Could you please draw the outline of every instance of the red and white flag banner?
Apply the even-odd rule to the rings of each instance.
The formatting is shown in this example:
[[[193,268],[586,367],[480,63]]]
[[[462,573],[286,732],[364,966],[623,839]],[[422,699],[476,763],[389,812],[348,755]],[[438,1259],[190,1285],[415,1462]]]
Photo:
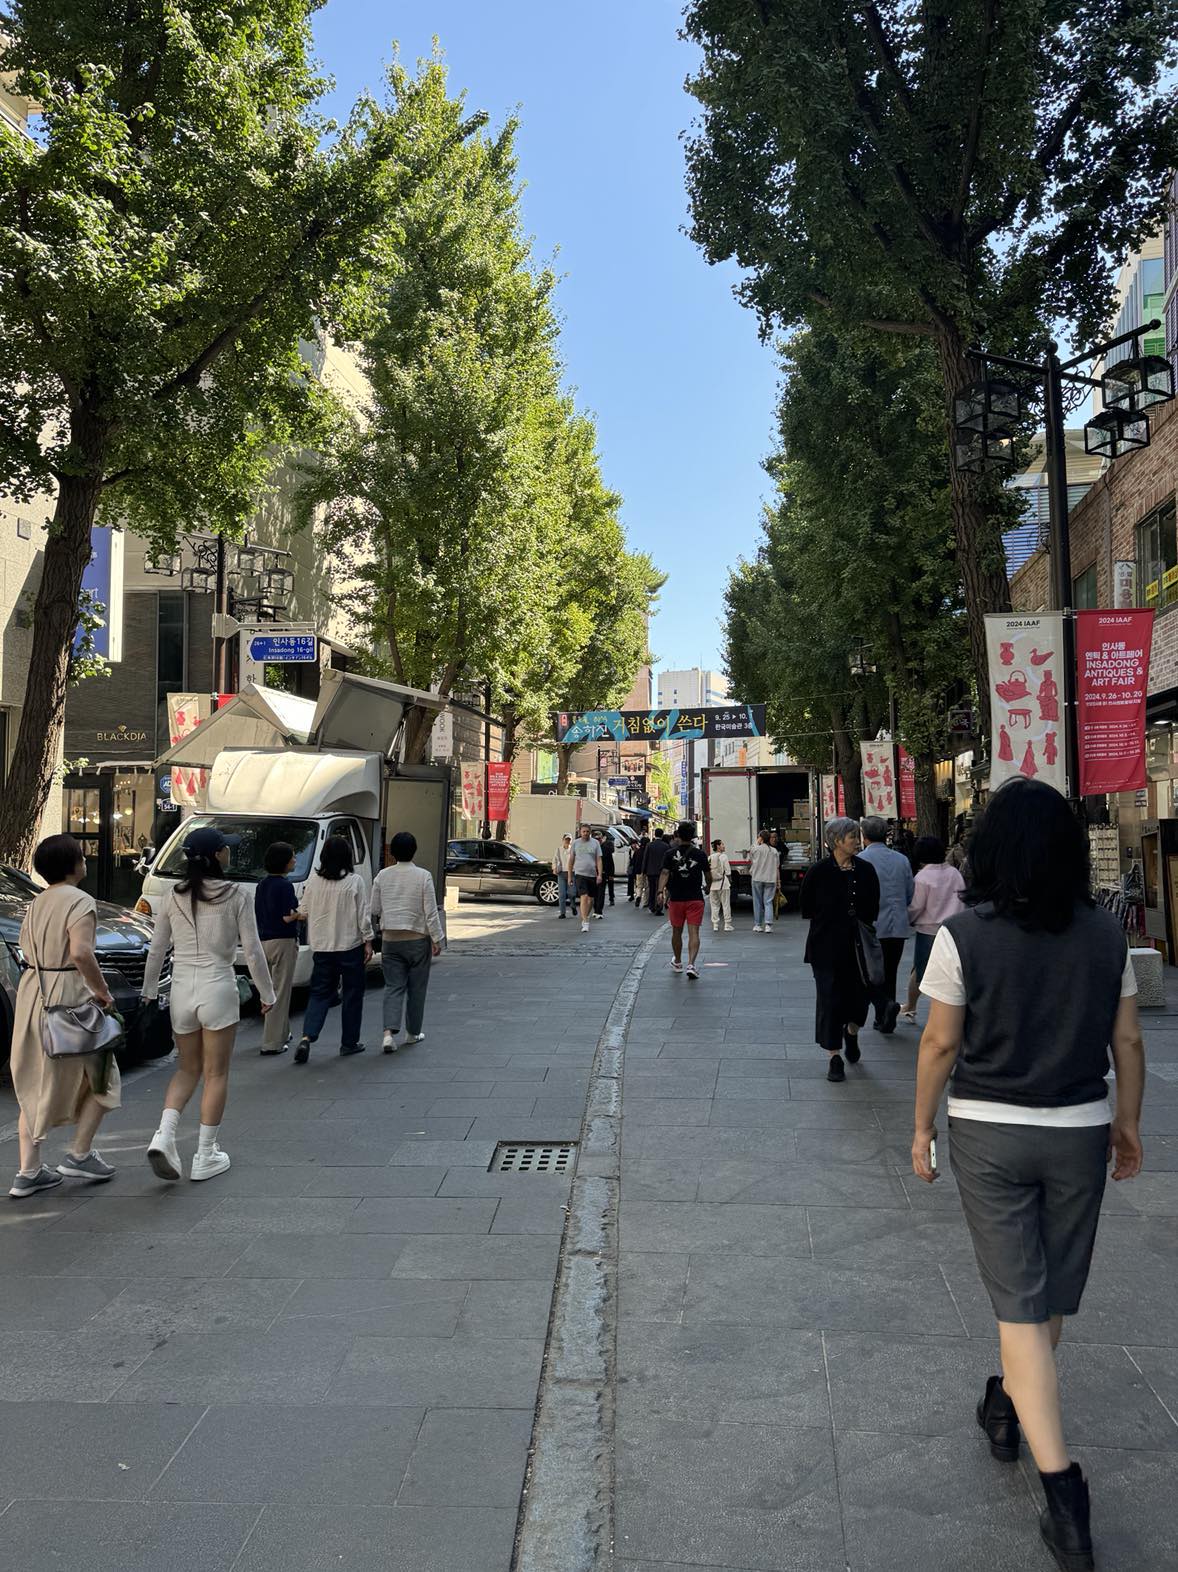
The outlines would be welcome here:
[[[1140,789],[1147,785],[1145,733],[1148,679],[1154,610],[1080,611],[1076,616],[1077,690],[1081,796]]]
[[[865,814],[890,819],[897,818],[897,806],[895,749],[891,740],[873,742],[861,742],[862,778]]]
[[[909,820],[916,819],[916,762],[901,745],[898,749],[900,788],[900,818]]]
[[[987,614],[986,621],[992,737],[990,785],[992,790],[1017,774],[1044,781],[1067,795],[1065,735],[1063,713],[1064,634],[1062,613],[1050,612],[1029,616]]]
[[[481,763],[462,763],[462,810],[464,817],[482,822],[485,816],[485,766]]]
[[[512,768],[510,761],[488,761],[487,766],[487,817],[490,822],[499,822],[508,819]]]

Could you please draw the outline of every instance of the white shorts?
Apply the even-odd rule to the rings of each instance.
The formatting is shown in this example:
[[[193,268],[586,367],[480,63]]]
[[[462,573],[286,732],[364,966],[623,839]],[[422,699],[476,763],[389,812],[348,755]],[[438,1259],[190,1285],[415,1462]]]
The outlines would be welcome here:
[[[240,1018],[240,1005],[235,975],[231,969],[182,967],[174,970],[169,1007],[173,1034],[190,1034],[202,1029],[221,1030],[237,1024]]]

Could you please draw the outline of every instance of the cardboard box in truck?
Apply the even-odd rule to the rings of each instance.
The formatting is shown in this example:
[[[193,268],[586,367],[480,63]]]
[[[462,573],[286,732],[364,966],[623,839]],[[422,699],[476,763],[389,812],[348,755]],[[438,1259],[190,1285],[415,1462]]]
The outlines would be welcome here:
[[[795,904],[805,872],[815,859],[816,772],[788,766],[754,767],[706,768],[702,771],[704,844],[709,851],[714,838],[723,839],[732,867],[733,889],[737,895],[752,895],[748,861],[759,830],[776,830],[779,847],[785,850],[781,865],[782,889],[788,904]]]

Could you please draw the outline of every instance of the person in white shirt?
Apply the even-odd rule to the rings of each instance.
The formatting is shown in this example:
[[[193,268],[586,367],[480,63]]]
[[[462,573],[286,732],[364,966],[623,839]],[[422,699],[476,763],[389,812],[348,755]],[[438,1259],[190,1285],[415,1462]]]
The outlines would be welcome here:
[[[780,855],[776,847],[771,844],[769,832],[760,831],[750,857],[750,877],[754,907],[754,933],[772,932],[775,897],[780,888]]]
[[[582,933],[589,932],[589,918],[594,906],[597,889],[602,873],[602,856],[600,843],[594,839],[588,824],[580,827],[578,838],[570,847],[568,866],[569,875],[575,880],[575,890],[579,899]]]
[[[233,961],[240,945],[266,1015],[275,1002],[275,991],[256,925],[252,888],[218,878],[230,861],[231,843],[214,825],[195,829],[185,841],[186,874],[183,880],[168,890],[156,919],[144,975],[143,998],[157,999],[162,964],[170,947],[173,953],[170,1010],[179,1063],[169,1083],[160,1122],[148,1148],[148,1160],[157,1177],[173,1181],[182,1177],[176,1137],[180,1115],[203,1077],[198,1146],[189,1174],[194,1182],[210,1178],[230,1168],[230,1157],[218,1147],[217,1138],[226,1103],[228,1074],[241,1009]]]
[[[372,932],[368,894],[363,879],[354,869],[351,845],[344,836],[330,836],[324,843],[319,866],[305,885],[299,918],[306,922],[313,963],[310,996],[303,1020],[303,1032],[294,1057],[295,1064],[306,1064],[312,1044],[317,1040],[337,991],[341,989],[341,1058],[364,1052],[360,1037],[366,966],[372,955]]]
[[[569,870],[569,860],[572,848],[572,836],[566,833],[553,856],[552,869],[557,878],[559,894],[559,918],[563,920],[566,916],[566,908],[569,902],[570,877]]]
[[[731,865],[722,840],[716,838],[712,843],[712,851],[709,858],[710,884],[709,897],[713,932],[719,932],[721,915],[723,915],[724,931],[733,931],[731,916]]]
[[[439,957],[443,935],[432,874],[412,863],[417,850],[417,839],[407,831],[393,835],[388,849],[394,862],[379,872],[374,882],[371,901],[373,921],[382,932],[382,965],[385,978],[383,1052],[393,1054],[404,1014],[408,1045],[424,1041],[424,1011],[432,959]]]

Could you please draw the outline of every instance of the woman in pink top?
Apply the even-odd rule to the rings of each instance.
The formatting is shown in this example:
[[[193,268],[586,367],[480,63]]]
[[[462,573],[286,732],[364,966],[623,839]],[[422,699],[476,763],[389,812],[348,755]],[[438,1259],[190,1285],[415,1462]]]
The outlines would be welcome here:
[[[944,844],[936,837],[922,837],[916,841],[914,856],[918,867],[913,898],[908,911],[909,920],[915,928],[914,964],[909,980],[907,1002],[900,1018],[915,1025],[917,997],[936,934],[943,922],[962,910],[965,882],[959,869],[947,863]]]

